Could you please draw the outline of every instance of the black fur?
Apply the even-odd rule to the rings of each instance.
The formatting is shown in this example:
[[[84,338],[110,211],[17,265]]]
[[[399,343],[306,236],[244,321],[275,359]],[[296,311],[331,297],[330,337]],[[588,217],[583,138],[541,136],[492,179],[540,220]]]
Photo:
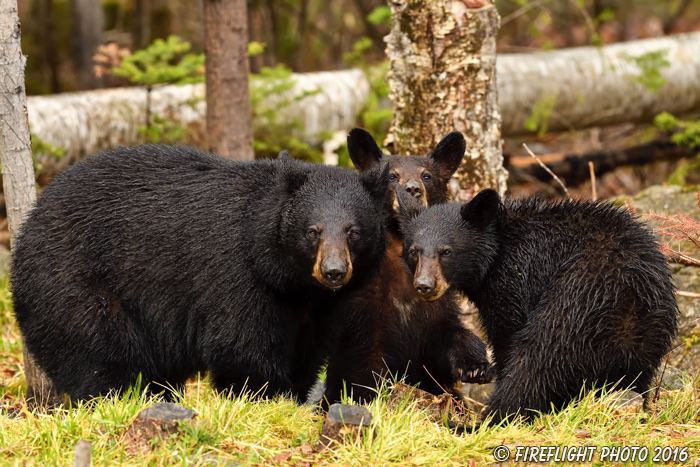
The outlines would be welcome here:
[[[391,374],[405,377],[406,382],[436,394],[451,390],[458,381],[482,381],[490,379],[490,368],[484,343],[462,325],[457,298],[452,294],[434,302],[423,302],[414,294],[411,275],[401,260],[402,239],[398,231],[395,214],[393,209],[386,212],[390,235],[387,254],[375,279],[369,284],[353,293],[349,300],[339,304],[341,310],[336,314],[344,319],[343,327],[334,352],[329,359],[327,375],[326,404],[339,401],[344,386],[358,399],[366,401],[374,397],[378,376]],[[383,156],[371,135],[363,130],[354,128],[348,136],[348,147],[352,161],[361,172],[376,170],[376,166],[387,165],[391,181],[390,204],[394,202],[393,190],[409,190],[418,198],[429,204],[447,202],[447,183],[463,157],[465,144],[462,134],[455,132],[445,137],[428,157],[414,156]]]
[[[657,367],[669,350],[677,329],[677,307],[669,268],[652,235],[625,210],[605,203],[574,201],[550,202],[537,199],[501,202],[494,190],[484,190],[466,205],[441,205],[422,210],[407,196],[398,197],[403,215],[402,230],[405,236],[403,256],[412,271],[416,271],[418,262],[436,261],[450,289],[464,292],[477,306],[494,352],[497,375],[496,388],[489,401],[485,417],[493,415],[495,422],[518,412],[527,418],[535,411],[548,412],[552,406],[559,408],[580,394],[582,388],[620,382],[620,388],[631,387],[642,394],[648,390]]]
[[[77,400],[125,388],[142,375],[142,382],[180,387],[195,371],[209,371],[215,388],[239,392],[245,384],[254,392],[266,386],[266,394],[285,393],[304,399],[326,354],[332,307],[346,293],[370,278],[383,257],[387,241],[381,219],[388,182],[386,171],[371,171],[360,176],[349,170],[304,164],[288,157],[274,161],[235,162],[188,147],[142,146],[105,152],[69,168],[52,182],[23,227],[13,258],[12,281],[16,316],[28,348],[58,387]],[[335,294],[311,274],[323,240],[348,246],[353,272],[349,283]],[[309,228],[321,226],[314,240],[309,237]],[[350,239],[349,228],[359,232],[358,238]]]

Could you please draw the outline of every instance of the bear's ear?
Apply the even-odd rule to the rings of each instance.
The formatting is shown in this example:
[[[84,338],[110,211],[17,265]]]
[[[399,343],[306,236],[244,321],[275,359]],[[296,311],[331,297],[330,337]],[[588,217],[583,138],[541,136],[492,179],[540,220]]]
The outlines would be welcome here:
[[[309,175],[300,165],[299,163],[290,156],[282,157],[282,153],[287,153],[283,150],[278,159],[281,163],[279,175],[279,182],[278,184],[285,194],[291,195],[302,187],[308,179]]]
[[[291,156],[286,149],[284,150],[282,150],[278,155],[277,159],[284,160],[288,160],[293,158]]]
[[[469,202],[462,206],[461,211],[462,218],[469,224],[482,231],[484,230],[495,221],[501,208],[501,202],[497,192],[492,189],[485,189],[480,192]]]
[[[360,172],[364,172],[374,167],[382,159],[383,155],[371,134],[360,128],[354,128],[349,133],[347,139],[347,143],[349,155],[355,167]]]
[[[406,222],[418,216],[426,207],[421,202],[404,190],[395,190],[395,194],[399,209],[399,222],[401,226]]]
[[[455,131],[450,133],[441,140],[434,149],[427,157],[432,160],[438,171],[440,177],[444,180],[448,180],[458,168],[464,155],[466,147],[466,143],[462,133]]]
[[[380,166],[375,167],[371,170],[365,171],[361,171],[359,175],[363,186],[369,191],[371,196],[379,205],[383,205],[387,198],[387,194],[389,190],[389,171],[388,164],[385,163]]]

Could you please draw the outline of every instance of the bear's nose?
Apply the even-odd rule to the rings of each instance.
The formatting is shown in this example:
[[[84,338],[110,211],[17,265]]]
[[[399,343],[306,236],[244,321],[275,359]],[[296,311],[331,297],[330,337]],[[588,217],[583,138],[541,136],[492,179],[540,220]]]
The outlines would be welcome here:
[[[321,272],[323,276],[324,280],[328,286],[334,287],[342,285],[344,281],[347,274],[347,269],[339,265],[332,265],[327,268],[323,268]]]
[[[435,293],[435,281],[431,278],[426,277],[422,277],[415,280],[414,285],[417,292],[422,298],[428,298],[432,297]]]
[[[418,182],[412,181],[408,181],[404,187],[406,191],[407,192],[411,195],[417,198],[418,198],[422,195],[423,191],[422,187]]]

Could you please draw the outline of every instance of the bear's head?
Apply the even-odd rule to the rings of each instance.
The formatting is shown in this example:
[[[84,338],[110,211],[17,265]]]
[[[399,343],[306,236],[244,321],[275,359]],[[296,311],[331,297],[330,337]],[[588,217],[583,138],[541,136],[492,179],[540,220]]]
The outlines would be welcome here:
[[[383,219],[383,212],[388,186],[388,169],[379,165],[373,170],[358,174],[348,169],[301,163],[290,159],[282,159],[285,167],[283,174],[286,192],[280,227],[280,236],[284,251],[291,256],[297,271],[297,283],[319,285],[334,291],[339,290],[351,282],[356,282],[372,274],[383,257],[387,242]]]
[[[359,172],[363,173],[374,168],[379,164],[386,163],[389,171],[390,189],[388,202],[393,208],[395,213],[399,210],[394,193],[397,189],[403,190],[418,200],[425,206],[447,202],[448,198],[448,184],[451,177],[459,166],[464,155],[466,146],[465,140],[460,132],[452,132],[443,138],[427,156],[384,156],[371,135],[363,129],[355,128],[349,134],[347,140],[349,156]]]
[[[427,208],[407,193],[397,191],[400,219],[400,230],[404,239],[402,255],[414,278],[414,287],[419,296],[426,301],[437,300],[451,287],[469,296],[477,291],[497,253],[497,224],[503,206],[496,191],[488,189],[482,191],[466,204],[442,204]]]

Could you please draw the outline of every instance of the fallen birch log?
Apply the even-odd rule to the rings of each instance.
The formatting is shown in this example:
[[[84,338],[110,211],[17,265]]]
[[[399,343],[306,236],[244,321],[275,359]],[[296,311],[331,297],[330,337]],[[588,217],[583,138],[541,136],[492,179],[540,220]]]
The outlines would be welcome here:
[[[700,110],[700,33],[687,34],[615,44],[601,48],[587,47],[537,53],[500,55],[497,61],[497,76],[503,137],[529,134],[524,125],[539,102],[550,102],[551,110],[547,123],[550,132],[630,122],[646,123],[663,110],[680,115]],[[46,156],[40,161],[48,174],[55,173],[88,154],[119,144],[133,144],[138,141],[138,127],[146,121],[146,89],[134,87],[77,93],[28,97],[28,108],[31,130],[43,140],[67,150],[66,155],[60,161]],[[347,131],[356,125],[357,114],[366,100],[370,89],[367,79],[359,69],[330,72],[295,74],[296,86],[294,92],[318,89],[318,93],[293,104],[281,113],[283,117],[299,116],[305,127],[303,139],[317,144],[319,132]],[[195,121],[203,122],[205,107],[203,100],[193,107],[186,104],[193,99],[204,97],[203,85],[164,86],[153,91],[151,101],[151,113],[169,114],[185,124]],[[670,66],[661,71],[667,82],[655,93],[651,93],[634,78],[641,74],[638,65],[628,57],[636,57],[663,49]]]

